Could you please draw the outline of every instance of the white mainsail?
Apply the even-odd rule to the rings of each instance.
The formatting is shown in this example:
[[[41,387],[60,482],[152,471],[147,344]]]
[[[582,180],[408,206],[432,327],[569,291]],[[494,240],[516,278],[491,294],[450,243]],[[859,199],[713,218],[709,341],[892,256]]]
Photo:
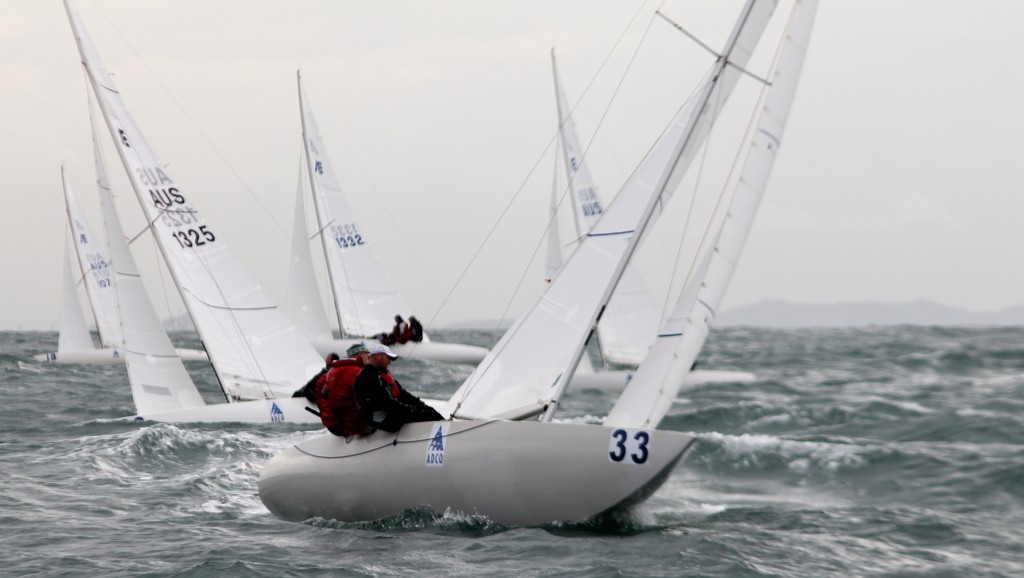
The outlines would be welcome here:
[[[766,26],[775,6],[772,0],[748,0],[720,58],[715,63],[696,95],[678,114],[669,128],[627,182],[612,204],[595,224],[549,287],[513,325],[448,402],[446,412],[457,417],[519,419],[545,412],[545,419],[550,419],[557,403],[584,352],[587,342],[639,240],[670,187],[677,183],[690,164],[719,109],[714,103],[724,103]]]
[[[739,257],[760,203],[782,136],[801,71],[817,6],[817,0],[796,0],[770,78],[772,84],[765,89],[757,123],[740,150],[747,154],[740,173],[729,181],[728,190],[732,190],[732,201],[720,204],[713,219],[708,243],[699,250],[700,258],[685,286],[675,309],[663,325],[651,350],[605,420],[605,425],[624,427],[656,427],[675,399],[685,374],[699,354]]]
[[[347,203],[328,157],[322,136],[303,89],[301,74],[297,75],[304,146],[319,228],[342,336],[367,337],[391,331],[395,314],[408,315],[411,309],[377,259],[366,232],[357,225],[355,217]]]
[[[306,220],[303,185],[304,168],[300,166],[297,184],[287,299],[285,309],[289,317],[310,341],[332,340],[333,337],[320,294],[317,288],[317,282],[313,267]]]
[[[121,338],[119,322],[109,267],[109,261],[102,248],[102,244],[91,232],[77,198],[62,166],[61,173],[68,220],[73,236],[73,245],[88,297],[91,311],[100,337],[101,348],[116,348],[120,346]]]
[[[645,284],[632,266],[627,265],[597,329],[602,356],[608,361],[621,364],[636,365],[641,361],[661,321],[661,314]],[[552,47],[551,56],[559,123],[559,132],[572,204],[577,240],[589,232],[603,213],[603,209],[580,146],[572,114],[560,81],[554,49]]]
[[[47,358],[56,359],[59,355],[69,351],[77,351],[93,349],[94,345],[89,331],[84,320],[73,276],[71,271],[70,256],[66,242],[63,263],[62,294],[59,325],[57,355],[49,354]]]
[[[166,171],[163,163],[151,149],[124,104],[113,82],[107,73],[70,0],[65,0],[65,6],[89,80],[124,166],[159,247],[206,349],[223,388],[236,398],[251,399],[288,396],[322,366],[322,360],[296,328],[282,313],[227,247],[215,228],[205,222],[183,189]]]

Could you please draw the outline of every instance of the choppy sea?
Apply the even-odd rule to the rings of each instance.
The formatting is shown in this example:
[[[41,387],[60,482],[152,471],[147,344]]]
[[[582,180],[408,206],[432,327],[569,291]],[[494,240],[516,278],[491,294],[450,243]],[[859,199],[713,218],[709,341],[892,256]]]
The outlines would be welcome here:
[[[255,489],[261,465],[279,450],[322,431],[284,425],[175,425],[121,422],[133,409],[124,367],[48,365],[31,361],[32,354],[55,349],[56,333],[0,331],[0,576],[636,576],[889,576],[1024,577],[1024,327],[975,328],[899,326],[838,329],[723,328],[714,331],[699,361],[700,368],[754,371],[754,383],[702,385],[684,392],[660,427],[696,433],[700,443],[655,495],[636,508],[602,521],[510,528],[476,516],[415,510],[394,518],[356,524],[317,519],[300,524],[281,521],[264,509]],[[447,397],[471,368],[403,359],[392,368],[406,386],[429,397]],[[563,406],[561,418],[596,424],[614,403],[614,394],[587,390],[573,392]],[[210,368],[198,362],[188,366],[208,402],[223,401]],[[491,346],[498,332],[434,332],[435,338]],[[195,336],[179,333],[176,343],[196,347]]]

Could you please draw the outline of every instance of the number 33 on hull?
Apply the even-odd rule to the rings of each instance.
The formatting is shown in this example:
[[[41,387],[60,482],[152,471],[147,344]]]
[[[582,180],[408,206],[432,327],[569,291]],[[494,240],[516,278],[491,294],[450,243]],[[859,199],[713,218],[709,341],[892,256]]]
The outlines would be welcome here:
[[[398,515],[412,507],[428,507],[440,513],[449,510],[471,515],[483,515],[496,522],[513,525],[535,525],[549,522],[583,520],[643,500],[657,489],[693,445],[694,436],[678,432],[616,428],[590,425],[494,420],[454,420],[406,424],[398,434],[383,432],[352,438],[322,436],[300,443],[274,457],[264,467],[259,482],[259,494],[267,509],[282,519],[298,522],[315,517],[345,521],[363,521]]]

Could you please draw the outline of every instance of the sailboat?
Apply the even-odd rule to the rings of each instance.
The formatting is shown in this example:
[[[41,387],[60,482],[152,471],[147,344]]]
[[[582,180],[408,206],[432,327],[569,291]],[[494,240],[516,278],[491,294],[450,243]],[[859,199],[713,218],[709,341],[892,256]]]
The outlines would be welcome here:
[[[65,6],[88,79],[126,172],[162,255],[208,353],[215,372],[228,401],[260,400],[290,398],[293,392],[323,367],[323,360],[230,251],[216,228],[204,220],[186,190],[171,177],[164,164],[150,147],[122,101],[121,96],[107,73],[70,0],[65,0]]]
[[[571,249],[594,225],[603,213],[602,203],[588,168],[583,150],[578,139],[574,120],[559,76],[555,52],[553,47],[551,53],[552,67],[559,123],[559,143],[568,182],[568,195],[572,211],[575,234],[571,243],[562,243],[557,212],[560,205],[557,190],[553,188],[550,225],[548,230],[547,277],[549,283],[561,267],[564,252]],[[602,359],[615,364],[636,367],[643,358],[660,324],[661,314],[645,284],[632,266],[627,265],[597,329],[598,345]],[[606,367],[601,371],[590,371],[589,359],[584,358],[579,370],[574,375],[570,387],[619,392],[633,379],[634,369],[611,369]],[[753,373],[738,371],[691,369],[685,378],[687,386],[705,383],[724,383],[751,382],[754,378]]]
[[[712,103],[723,101],[742,72],[775,7],[773,0],[748,0],[721,54],[693,98],[679,114],[544,293],[510,329],[449,401],[446,410],[452,421],[407,424],[398,434],[377,433],[347,440],[331,436],[312,438],[280,453],[265,464],[259,483],[260,498],[272,513],[286,520],[300,521],[316,516],[346,521],[366,520],[397,514],[416,505],[482,515],[500,523],[523,525],[585,519],[643,500],[659,487],[696,441],[692,434],[655,429],[663,416],[659,408],[650,409],[642,427],[553,423],[552,416],[607,302],[666,191],[688,167],[701,138],[716,114]],[[797,26],[813,17],[814,0],[797,2],[777,63],[800,65],[810,26]],[[651,348],[640,365],[653,364],[661,377],[688,372],[661,348]],[[762,164],[771,160],[754,151],[745,164]]]
[[[52,363],[105,365],[125,363],[120,349],[121,331],[109,266],[110,262],[93,235],[63,166],[61,176],[68,221],[74,239],[73,246],[80,272],[88,297],[88,310],[96,325],[102,347],[96,348],[86,328],[83,340],[81,330],[86,326],[78,327],[82,319],[81,306],[76,296],[75,283],[65,255],[65,280],[63,284],[61,324],[59,330],[57,351],[34,356],[35,360]],[[206,352],[184,348],[177,350],[182,359],[207,361]],[[98,164],[97,186],[101,191],[108,186]],[[69,308],[79,309],[77,314],[72,313]],[[97,142],[94,135],[94,147]]]
[[[331,336],[310,338],[313,344],[321,354],[344,350],[353,343],[369,339],[374,341],[379,334],[391,332],[395,314],[408,313],[411,309],[376,257],[367,231],[359,226],[347,202],[329,159],[324,141],[303,88],[301,74],[297,72],[297,79],[306,166],[312,190],[318,227],[342,340],[336,340]],[[473,365],[479,363],[487,352],[485,348],[463,344],[432,342],[425,333],[421,342],[393,343],[391,348],[398,354],[406,357]],[[309,283],[310,291],[316,292],[316,284],[304,280],[313,278],[308,252],[304,255],[293,254],[292,271],[304,267],[311,270],[298,272],[295,281]],[[304,217],[300,223],[299,207],[302,199],[297,199],[293,251],[300,251],[307,238]],[[310,304],[314,298],[311,293],[303,303]],[[297,196],[302,197],[301,181]]]

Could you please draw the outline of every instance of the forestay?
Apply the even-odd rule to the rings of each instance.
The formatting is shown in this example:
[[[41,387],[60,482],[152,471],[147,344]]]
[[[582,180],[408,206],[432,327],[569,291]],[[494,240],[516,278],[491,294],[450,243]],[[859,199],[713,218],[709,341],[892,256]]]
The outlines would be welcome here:
[[[228,249],[216,228],[205,222],[185,192],[164,169],[164,164],[151,149],[124,105],[120,95],[107,73],[70,0],[65,0],[66,9],[87,74],[119,154],[160,249],[211,360],[223,387],[239,398],[259,398],[289,395],[323,364],[320,357]]]
[[[724,102],[748,58],[765,28],[775,4],[772,0],[748,0],[723,53],[693,99],[682,109],[666,132],[633,174],[549,287],[505,334],[484,360],[448,402],[447,412],[458,417],[493,417],[520,419],[547,411],[544,419],[550,419],[554,406],[583,354],[586,343],[631,255],[670,184],[676,183],[691,162],[719,108],[711,104]]]
[[[817,5],[817,0],[798,0],[794,6],[770,76],[771,86],[766,88],[756,124],[741,149],[747,156],[740,173],[729,180],[728,190],[732,190],[732,202],[721,203],[713,219],[708,241],[700,250],[701,258],[687,282],[674,311],[663,325],[651,350],[605,420],[605,425],[632,428],[656,427],[671,406],[687,373],[702,347],[741,252],[762,197],[781,139],[802,67]]]
[[[632,266],[627,265],[598,327],[599,340],[602,356],[609,362],[637,365],[643,357],[660,323],[660,312],[643,282]],[[577,135],[574,121],[559,77],[554,48],[551,53],[558,114],[560,119],[559,131],[572,205],[577,240],[590,231],[603,213],[603,208],[587,166]]]
[[[121,342],[121,334],[108,260],[102,248],[102,243],[93,236],[70,183],[62,166],[61,173],[68,220],[73,236],[73,245],[88,297],[91,311],[100,337],[101,347],[108,348],[118,348]]]
[[[342,336],[365,337],[391,331],[395,314],[408,315],[411,310],[406,301],[378,261],[365,231],[359,228],[353,214],[346,201],[328,157],[322,136],[303,90],[301,75],[297,75],[305,152],[319,228]]]

